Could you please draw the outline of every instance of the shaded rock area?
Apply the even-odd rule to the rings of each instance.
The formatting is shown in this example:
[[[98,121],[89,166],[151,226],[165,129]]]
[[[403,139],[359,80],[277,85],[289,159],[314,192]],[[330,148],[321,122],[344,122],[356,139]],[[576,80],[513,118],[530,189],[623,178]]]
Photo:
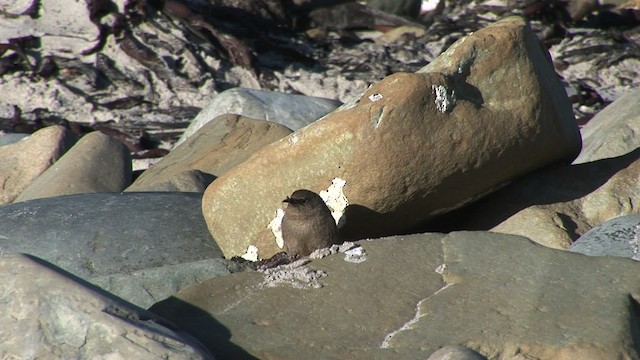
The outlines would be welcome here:
[[[341,232],[346,239],[359,239],[403,232],[437,215],[462,206],[494,190],[505,182],[541,167],[557,163],[570,163],[580,151],[580,134],[571,112],[570,104],[543,49],[522,18],[512,17],[497,22],[453,44],[446,52],[415,74],[400,73],[389,76],[371,87],[359,98],[318,121],[259,151],[251,158],[217,179],[207,189],[203,198],[203,214],[210,230],[227,257],[244,255],[250,246],[256,247],[260,258],[266,259],[281,251],[275,237],[265,230],[274,217],[283,198],[297,189],[306,188],[317,192],[328,187],[335,178],[347,182],[343,190],[349,205]],[[495,52],[496,46],[503,50]]]
[[[515,181],[504,188],[459,211],[444,215],[420,228],[421,231],[448,231],[456,229],[477,230],[488,230],[524,236],[544,245],[559,249],[565,249],[591,228],[603,222],[620,216],[640,213],[638,205],[640,198],[639,184],[640,174],[640,147],[632,152],[622,156],[580,164],[554,167],[531,174]]]
[[[265,275],[258,273],[240,273],[214,279],[182,290],[175,296],[153,306],[151,310],[177,323],[203,342],[216,349],[222,358],[268,358],[297,359],[300,344],[305,344],[305,359],[341,358],[360,359],[423,359],[445,345],[458,344],[477,351],[492,359],[518,358],[569,359],[637,358],[633,337],[636,330],[635,302],[640,290],[639,264],[629,259],[609,257],[595,258],[546,248],[521,237],[483,232],[459,232],[448,234],[424,234],[359,242],[367,254],[367,261],[356,264],[345,261],[343,253],[316,260],[305,266],[324,273],[321,288],[298,289],[285,284],[274,287],[267,286]]]
[[[2,342],[0,351],[4,357],[25,359],[46,358],[108,358],[153,359],[165,358],[178,359],[213,359],[210,353],[189,335],[177,329],[169,322],[101,290],[38,258],[21,254],[2,254],[0,258],[0,271],[5,279],[10,278],[12,283],[4,283],[3,310],[0,314],[0,338]]]

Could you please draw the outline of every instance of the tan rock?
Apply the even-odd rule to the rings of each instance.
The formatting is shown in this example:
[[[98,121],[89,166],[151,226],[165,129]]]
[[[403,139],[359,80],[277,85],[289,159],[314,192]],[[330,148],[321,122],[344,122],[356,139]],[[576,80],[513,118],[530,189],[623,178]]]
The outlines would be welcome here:
[[[270,286],[268,275],[257,273],[238,273],[209,280],[182,290],[174,297],[154,305],[151,310],[175,322],[224,358],[300,359],[300,348],[305,348],[304,359],[425,359],[444,346],[464,346],[490,359],[518,360],[527,359],[637,359],[636,300],[640,295],[640,263],[625,258],[592,257],[546,248],[521,237],[487,232],[456,232],[449,234],[424,234],[386,238],[359,242],[366,254],[366,260],[356,264],[346,261],[345,254],[335,254],[288,271],[298,270],[297,274],[323,274],[318,280],[321,287],[297,288],[284,284]]]
[[[592,118],[581,130],[583,138],[583,148],[581,152],[573,163],[582,163],[624,155],[640,147],[640,90],[635,89],[630,91],[606,107]]]
[[[165,183],[173,179],[180,183],[185,171],[198,170],[203,173],[217,177],[237,165],[243,162],[259,149],[290,134],[291,130],[279,124],[232,114],[227,114],[218,117],[201,128],[197,132],[142,174],[126,191],[156,191],[161,183]],[[197,186],[181,190],[199,191]]]
[[[353,103],[345,105],[322,119],[265,148],[212,183],[205,192],[203,199],[203,213],[211,232],[226,256],[243,255],[251,245],[257,247],[260,258],[266,258],[281,250],[267,228],[284,198],[296,189],[304,188],[317,192],[329,186],[335,177],[345,180],[344,192],[350,205],[345,213],[347,222],[340,232],[348,239],[371,237],[404,231],[437,215],[459,207],[491,191],[502,183],[552,163],[572,161],[580,150],[580,136],[566,95],[545,52],[534,34],[522,18],[512,16],[460,40],[432,63],[415,74],[401,73],[391,75],[369,89]]]
[[[20,254],[5,254],[0,257],[0,285],[4,290],[2,305],[3,309],[0,313],[0,337],[2,341],[0,352],[3,358],[12,359],[77,359],[81,358],[102,359],[158,359],[162,358],[181,359],[212,359],[211,355],[189,336],[179,331],[162,326],[163,320],[91,285],[38,258]]]
[[[28,138],[13,144],[0,147],[0,205],[5,205],[11,202],[41,174],[73,145],[74,137],[67,129],[61,126],[52,126],[38,130]]]
[[[101,192],[119,192],[131,183],[131,159],[129,151],[126,146],[119,141],[98,131],[95,131],[84,136],[62,157],[28,186],[15,200],[22,201],[33,199],[73,194]]]

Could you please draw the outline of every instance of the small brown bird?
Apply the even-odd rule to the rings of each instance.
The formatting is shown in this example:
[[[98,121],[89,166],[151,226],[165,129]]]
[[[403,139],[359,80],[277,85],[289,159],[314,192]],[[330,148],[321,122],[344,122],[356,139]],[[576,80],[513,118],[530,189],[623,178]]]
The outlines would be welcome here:
[[[284,242],[284,250],[290,256],[309,256],[314,250],[329,247],[340,242],[340,236],[335,222],[329,209],[319,195],[309,190],[303,189],[294,191],[291,196],[282,201],[288,203],[282,223],[282,234]]]

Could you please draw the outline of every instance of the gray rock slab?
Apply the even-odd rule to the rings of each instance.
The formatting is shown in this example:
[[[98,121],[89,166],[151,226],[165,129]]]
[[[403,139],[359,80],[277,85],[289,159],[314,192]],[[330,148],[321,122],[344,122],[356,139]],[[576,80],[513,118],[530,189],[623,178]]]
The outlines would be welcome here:
[[[251,118],[271,121],[285,126],[295,131],[311,123],[332,111],[342,104],[341,101],[324,98],[289,94],[269,91],[244,88],[234,88],[225,91],[214,97],[201,111],[191,123],[175,146],[176,147],[208,122],[223,114],[231,113]]]
[[[628,92],[606,107],[596,115],[581,129],[583,140],[583,148],[580,154],[574,161],[574,163],[582,163],[620,156],[628,153],[640,147],[640,89],[635,89]]]
[[[217,348],[221,357],[300,359],[300,349],[305,349],[304,359],[425,359],[444,346],[464,346],[490,359],[577,359],[640,358],[634,344],[638,343],[636,300],[640,295],[640,264],[629,259],[613,257],[593,257],[547,248],[522,237],[488,232],[455,232],[448,234],[425,234],[393,237],[359,242],[366,253],[366,261],[357,263],[345,261],[345,254],[338,253],[298,267],[281,268],[280,280],[295,275],[296,282],[282,281],[278,284],[272,283],[273,276],[259,273],[236,273],[181,290],[175,297],[154,305],[150,310],[176,322],[210,348]],[[290,286],[301,283],[302,276],[320,283],[321,287]]]
[[[146,308],[177,293],[182,288],[200,283],[212,278],[230,274],[227,259],[206,259],[191,262],[135,271],[127,274],[114,274],[89,278],[88,281],[142,308]]]
[[[3,359],[185,359],[212,359],[211,354],[189,335],[175,328],[171,323],[99,289],[41,259],[23,254],[5,254],[0,256],[0,286],[3,290],[0,318],[0,354]]]
[[[28,137],[30,134],[20,133],[4,133],[0,130],[0,146],[9,145],[17,142],[23,139]]]
[[[627,215],[610,220],[599,225],[588,231],[574,242],[567,250],[573,252],[579,253],[592,256],[618,256],[627,257],[636,260],[640,260],[640,215]]]
[[[0,253],[28,253],[42,258],[78,276],[86,278],[133,271],[205,259],[221,257],[221,253],[211,236],[202,217],[200,208],[201,194],[195,193],[97,193],[65,196],[33,200],[0,207]]]

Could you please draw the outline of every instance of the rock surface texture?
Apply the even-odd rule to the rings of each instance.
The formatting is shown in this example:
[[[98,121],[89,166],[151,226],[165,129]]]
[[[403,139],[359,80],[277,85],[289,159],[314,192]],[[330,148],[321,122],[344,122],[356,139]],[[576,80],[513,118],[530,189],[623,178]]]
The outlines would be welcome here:
[[[584,163],[601,159],[622,156],[640,147],[640,90],[634,90],[625,94],[601,111],[581,129],[584,144],[581,153],[573,163]]]
[[[53,163],[65,153],[73,144],[75,139],[69,131],[61,126],[53,126],[39,130],[28,138],[18,142],[0,147],[0,205],[5,205],[14,201],[17,196],[22,192]]]
[[[0,207],[0,248],[3,253],[28,253],[44,259],[76,275],[87,279],[93,277],[128,273],[140,270],[178,264],[191,261],[220,257],[221,253],[208,232],[199,210],[201,195],[185,193],[132,193],[120,194],[105,193],[75,195],[33,200]]]
[[[546,248],[521,237],[484,232],[457,232],[449,234],[423,234],[359,242],[366,254],[366,261],[358,263],[346,262],[343,254],[335,254],[303,266],[283,271],[322,274],[318,279],[322,287],[296,288],[286,283],[272,284],[263,273],[240,273],[215,279],[182,290],[174,297],[155,305],[151,310],[177,323],[224,358],[260,358],[297,359],[303,347],[306,359],[424,359],[440,348],[449,345],[460,345],[479,352],[490,359],[577,359],[638,358],[633,342],[637,319],[635,299],[640,295],[640,264],[629,259],[610,257],[592,257]]]
[[[570,163],[580,151],[580,136],[565,93],[556,76],[547,54],[522,18],[511,16],[458,41],[432,63],[415,74],[401,73],[391,75],[369,89],[357,100],[342,107],[315,123],[261,150],[245,162],[219,178],[207,188],[203,200],[203,212],[209,228],[227,257],[244,254],[250,245],[257,247],[260,258],[267,258],[281,250],[267,228],[285,196],[300,187],[318,192],[328,187],[336,177],[345,181],[344,192],[350,205],[346,213],[346,224],[341,230],[345,238],[362,238],[405,231],[436,215],[457,208],[490,192],[507,181],[541,167],[558,162]]]
[[[34,359],[38,358],[75,359],[85,358],[142,359],[213,359],[210,353],[187,334],[178,330],[162,319],[102,291],[40,259],[20,254],[0,254],[0,282],[3,289],[2,306],[0,313],[0,354],[5,358]]]
[[[84,193],[107,192],[118,192],[130,185],[132,176],[131,157],[126,146],[119,141],[100,132],[96,131],[84,136],[57,161],[29,185],[15,200],[15,202],[41,198]]]
[[[207,181],[205,187],[214,179],[235,166],[243,162],[259,149],[290,134],[292,131],[281,125],[261,120],[257,120],[238,115],[226,114],[218,117],[207,123],[194,134],[145,172],[129,187],[126,191],[154,191],[161,190],[162,184],[171,183],[182,191],[196,191],[200,189],[189,186],[178,186],[187,173],[198,170]]]

